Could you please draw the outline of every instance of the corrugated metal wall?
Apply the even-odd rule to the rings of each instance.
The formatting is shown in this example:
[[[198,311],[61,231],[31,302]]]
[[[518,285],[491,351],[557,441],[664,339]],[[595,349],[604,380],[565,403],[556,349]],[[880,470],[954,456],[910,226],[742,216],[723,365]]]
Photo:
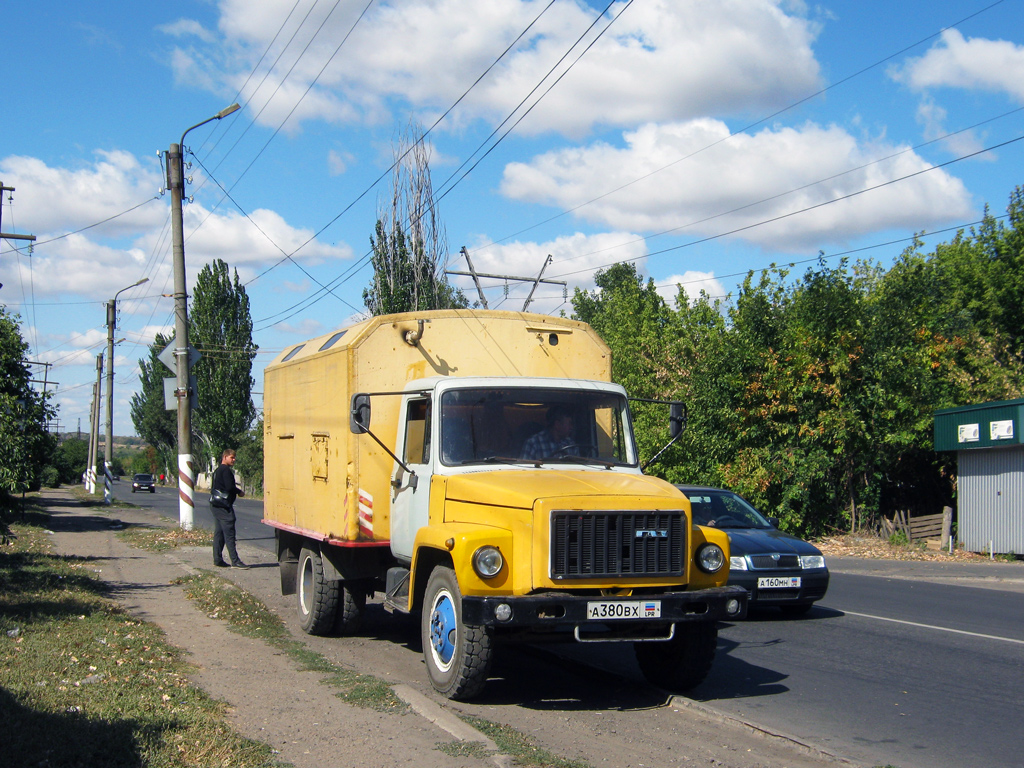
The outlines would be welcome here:
[[[1006,448],[1002,449],[958,450],[958,534],[966,549],[977,552],[988,551],[990,540],[996,553],[1009,553],[1024,554],[1024,448]]]

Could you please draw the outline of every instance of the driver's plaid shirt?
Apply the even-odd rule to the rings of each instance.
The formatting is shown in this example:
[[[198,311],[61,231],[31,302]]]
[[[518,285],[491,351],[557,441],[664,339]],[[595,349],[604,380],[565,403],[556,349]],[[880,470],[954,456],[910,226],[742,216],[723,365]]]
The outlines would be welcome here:
[[[560,441],[554,440],[546,429],[535,434],[526,441],[523,447],[520,458],[527,459],[543,459],[556,455],[560,449],[574,444],[573,438],[566,438]]]

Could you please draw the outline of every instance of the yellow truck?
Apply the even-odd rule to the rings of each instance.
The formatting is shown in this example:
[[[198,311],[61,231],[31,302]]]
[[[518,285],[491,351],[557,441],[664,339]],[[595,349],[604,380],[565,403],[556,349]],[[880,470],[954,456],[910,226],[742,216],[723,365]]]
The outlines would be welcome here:
[[[469,700],[483,689],[497,641],[629,642],[645,676],[654,683],[683,691],[705,679],[715,654],[718,620],[742,618],[746,611],[746,591],[728,586],[728,540],[724,532],[693,525],[688,499],[669,483],[641,473],[626,391],[611,382],[610,350],[587,324],[562,318],[500,311],[441,310],[376,317],[285,349],[264,371],[265,523],[275,528],[283,594],[296,594],[301,628],[313,635],[356,633],[369,596],[380,594],[387,611],[419,614],[425,664],[433,687],[448,698]],[[683,428],[682,404],[667,403],[673,437]]]

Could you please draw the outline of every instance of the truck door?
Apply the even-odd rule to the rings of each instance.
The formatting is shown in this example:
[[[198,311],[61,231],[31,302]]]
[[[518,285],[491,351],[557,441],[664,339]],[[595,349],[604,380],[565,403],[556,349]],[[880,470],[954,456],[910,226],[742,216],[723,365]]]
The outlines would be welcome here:
[[[416,532],[429,523],[429,499],[431,472],[430,457],[431,429],[431,399],[420,396],[412,396],[404,400],[404,418],[400,426],[400,436],[399,455],[412,472],[408,472],[396,463],[392,476],[391,523],[391,550],[396,557],[411,560]]]

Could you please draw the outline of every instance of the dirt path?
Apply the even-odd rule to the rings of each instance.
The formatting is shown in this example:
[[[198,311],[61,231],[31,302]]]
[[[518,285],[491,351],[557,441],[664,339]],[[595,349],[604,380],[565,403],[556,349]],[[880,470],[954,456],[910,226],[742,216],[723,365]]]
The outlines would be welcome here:
[[[203,615],[171,581],[181,576],[212,567],[209,550],[192,548],[155,554],[131,548],[118,539],[112,521],[151,526],[152,516],[136,510],[83,508],[66,491],[46,490],[42,496],[52,515],[53,540],[58,553],[93,559],[95,573],[112,587],[113,597],[134,614],[161,627],[171,643],[186,650],[197,668],[193,681],[214,696],[229,703],[231,725],[242,734],[268,743],[297,768],[336,768],[340,766],[405,766],[454,768],[511,764],[508,757],[452,757],[437,750],[437,744],[459,740],[487,741],[457,718],[459,712],[510,725],[552,753],[598,766],[717,766],[721,768],[808,768],[845,762],[784,738],[772,737],[679,698],[665,696],[621,680],[609,680],[601,701],[552,703],[559,691],[544,692],[544,667],[559,668],[557,659],[527,658],[544,704],[531,706],[512,686],[521,669],[499,665],[495,694],[480,704],[456,704],[437,697],[426,682],[412,624],[407,618],[386,617],[359,638],[314,638],[301,634],[294,619],[291,598],[281,597],[277,565],[263,552],[240,544],[241,555],[254,566],[251,570],[220,569],[216,571],[259,598],[284,618],[294,636],[338,664],[394,682],[396,692],[414,707],[409,714],[377,713],[343,703],[316,673],[298,671],[293,661],[269,644],[229,632],[225,622]]]

